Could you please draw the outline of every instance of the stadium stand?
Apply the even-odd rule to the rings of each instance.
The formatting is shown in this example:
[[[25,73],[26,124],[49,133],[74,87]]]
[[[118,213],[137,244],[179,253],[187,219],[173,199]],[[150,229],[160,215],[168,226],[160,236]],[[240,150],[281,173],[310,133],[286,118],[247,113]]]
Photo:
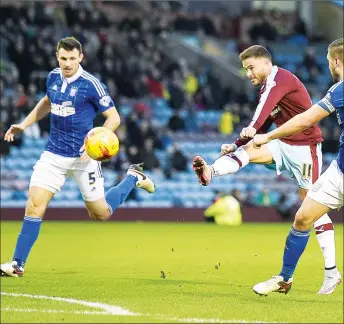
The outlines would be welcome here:
[[[216,178],[211,187],[200,187],[191,169],[190,161],[194,155],[199,154],[212,161],[217,158],[221,144],[231,142],[253,114],[257,95],[253,91],[237,93],[230,88],[223,87],[208,68],[192,69],[185,59],[175,61],[164,53],[161,42],[156,40],[164,33],[178,32],[198,40],[199,32],[213,37],[223,44],[234,44],[226,48],[237,53],[250,43],[263,40],[271,50],[277,64],[295,72],[309,87],[313,101],[318,99],[331,82],[325,55],[327,49],[318,40],[310,38],[300,18],[284,24],[289,18],[276,11],[247,13],[239,18],[228,14],[215,22],[211,13],[203,14],[202,9],[207,8],[207,2],[198,2],[197,13],[191,13],[183,9],[182,3],[177,1],[161,3],[149,19],[144,19],[154,3],[149,1],[144,5],[134,2],[116,2],[111,9],[102,2],[88,2],[78,4],[61,2],[3,3],[0,17],[1,77],[0,81],[1,99],[1,202],[3,207],[24,206],[33,165],[42,153],[49,128],[49,120],[45,119],[17,138],[12,147],[3,141],[3,134],[9,126],[23,118],[44,94],[46,73],[56,67],[54,46],[60,37],[73,35],[83,43],[85,55],[84,68],[102,79],[115,101],[122,118],[122,125],[118,131],[122,147],[120,153],[110,162],[104,164],[105,185],[107,189],[120,179],[130,163],[144,161],[149,174],[155,179],[157,190],[153,196],[139,190],[130,196],[123,207],[207,207],[214,198],[216,191],[228,192],[238,189],[241,202],[250,205],[262,205],[262,194],[268,196],[269,205],[277,205],[283,192],[288,192],[287,200],[290,205],[297,203],[297,184],[286,176],[277,177],[263,166],[251,165],[233,176]],[[82,198],[74,182],[67,180],[63,191],[54,197],[51,206],[83,206]],[[324,168],[333,157],[336,147],[334,143],[338,136],[326,130],[331,128],[333,119],[321,124],[326,138]],[[225,117],[230,115],[233,125],[228,129],[220,126]],[[94,125],[99,125],[103,122],[99,116]],[[246,27],[240,30],[240,23]]]

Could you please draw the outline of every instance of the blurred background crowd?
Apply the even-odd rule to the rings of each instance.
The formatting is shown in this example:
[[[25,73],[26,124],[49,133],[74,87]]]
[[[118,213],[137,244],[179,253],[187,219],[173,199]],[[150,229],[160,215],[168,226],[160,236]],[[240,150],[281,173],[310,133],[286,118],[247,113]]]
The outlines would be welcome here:
[[[251,119],[257,104],[257,90],[250,86],[236,88],[226,74],[233,64],[237,69],[235,76],[245,84],[245,77],[237,58],[239,53],[252,44],[262,44],[272,52],[274,63],[293,71],[305,84],[314,102],[320,99],[332,81],[327,67],[326,52],[328,41],[318,28],[315,33],[296,10],[281,10],[274,8],[255,8],[251,1],[127,1],[108,2],[98,1],[60,1],[10,2],[2,1],[0,19],[1,59],[0,63],[1,121],[0,126],[2,167],[1,176],[1,191],[8,204],[16,204],[25,201],[27,186],[33,165],[43,148],[43,144],[49,133],[49,116],[16,138],[13,147],[3,141],[3,135],[11,124],[20,122],[45,94],[45,82],[48,72],[57,66],[55,55],[57,42],[61,37],[74,36],[82,43],[85,57],[82,64],[85,69],[102,80],[114,100],[123,121],[117,133],[121,142],[121,152],[109,162],[104,163],[106,186],[111,186],[121,178],[130,164],[142,162],[158,183],[156,195],[149,197],[135,190],[128,200],[127,206],[171,206],[206,207],[220,194],[227,193],[246,206],[276,206],[282,217],[288,218],[291,207],[298,203],[296,183],[286,175],[278,177],[262,166],[249,166],[234,176],[216,179],[212,188],[201,188],[192,173],[190,162],[194,155],[203,154],[210,162],[217,158],[222,143],[231,143]],[[340,129],[332,126],[337,122],[333,117],[321,124],[325,140],[323,147],[325,167],[336,152]],[[69,182],[65,194],[56,197],[55,204],[70,201],[70,206],[81,202],[77,189]],[[227,66],[222,70],[223,81],[216,71],[216,66]],[[100,114],[95,121],[95,126],[101,125],[103,120]],[[197,64],[192,57],[202,57],[203,64]],[[172,50],[178,47],[183,49],[183,56]]]

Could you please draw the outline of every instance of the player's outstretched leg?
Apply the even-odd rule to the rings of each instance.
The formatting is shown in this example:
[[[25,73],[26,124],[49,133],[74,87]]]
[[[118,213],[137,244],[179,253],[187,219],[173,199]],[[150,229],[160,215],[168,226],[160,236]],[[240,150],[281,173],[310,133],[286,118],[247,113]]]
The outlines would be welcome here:
[[[206,186],[210,183],[212,176],[213,171],[212,169],[201,156],[197,156],[193,158],[192,166],[195,173],[198,178],[201,185]]]
[[[250,157],[245,148],[243,146],[233,153],[228,154],[221,157],[215,161],[212,165],[208,165],[204,159],[200,156],[196,156],[193,160],[193,168],[198,178],[201,185],[206,186],[210,183],[212,177],[217,176],[222,176],[227,174],[231,174],[235,173],[245,166],[249,163],[251,158],[253,159],[253,163],[257,158],[254,156]],[[269,162],[272,158],[270,153],[265,150],[261,150],[260,154],[264,156],[267,162]],[[262,163],[259,158],[257,162]],[[268,156],[267,159],[265,156]]]
[[[139,163],[141,164],[134,164],[129,167],[128,172],[127,170],[128,175],[132,175],[137,177],[136,187],[139,188],[143,189],[149,193],[153,193],[155,190],[155,186],[151,178],[144,174],[143,169],[143,163]]]
[[[127,176],[116,186],[109,189],[106,193],[105,198],[109,208],[111,214],[123,203],[130,193],[135,187],[143,189],[149,193],[153,193],[155,190],[155,186],[153,182],[143,171],[143,163],[139,164],[134,164],[130,166],[127,172]]]

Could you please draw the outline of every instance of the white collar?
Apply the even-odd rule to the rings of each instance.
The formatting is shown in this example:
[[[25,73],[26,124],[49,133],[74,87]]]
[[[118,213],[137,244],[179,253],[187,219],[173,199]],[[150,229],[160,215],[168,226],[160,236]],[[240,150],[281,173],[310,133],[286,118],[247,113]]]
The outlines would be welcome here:
[[[269,74],[265,80],[261,87],[262,90],[266,85],[268,81],[269,80],[273,77],[272,76],[274,77],[276,74],[278,70],[278,66],[277,65],[273,65],[271,70]]]
[[[69,84],[75,81],[80,77],[84,70],[80,64],[78,68],[78,69],[76,73],[76,74],[69,78],[64,78],[62,74],[62,70],[60,71],[60,75],[62,80],[66,80],[68,84]]]

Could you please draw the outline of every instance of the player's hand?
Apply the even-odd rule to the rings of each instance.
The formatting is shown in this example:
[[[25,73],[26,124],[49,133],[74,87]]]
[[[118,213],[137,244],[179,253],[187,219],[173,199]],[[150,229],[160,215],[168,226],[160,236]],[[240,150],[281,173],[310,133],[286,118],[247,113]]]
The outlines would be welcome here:
[[[13,142],[14,140],[14,136],[15,134],[23,132],[25,129],[24,125],[22,124],[13,124],[8,130],[5,135],[4,138],[5,141],[9,142]]]
[[[270,140],[268,136],[268,134],[258,134],[254,136],[253,141],[253,147],[259,149],[262,145],[267,143],[271,141]]]
[[[235,144],[224,144],[222,145],[221,146],[221,151],[220,156],[223,156],[233,152],[236,151],[237,148]]]
[[[84,144],[80,149],[79,151],[81,155],[80,157],[80,161],[83,163],[87,163],[89,162],[91,158],[88,155],[85,149]]]
[[[254,127],[245,127],[247,128],[243,128],[240,134],[240,136],[242,139],[246,139],[253,138],[255,135],[257,131],[256,130]]]

